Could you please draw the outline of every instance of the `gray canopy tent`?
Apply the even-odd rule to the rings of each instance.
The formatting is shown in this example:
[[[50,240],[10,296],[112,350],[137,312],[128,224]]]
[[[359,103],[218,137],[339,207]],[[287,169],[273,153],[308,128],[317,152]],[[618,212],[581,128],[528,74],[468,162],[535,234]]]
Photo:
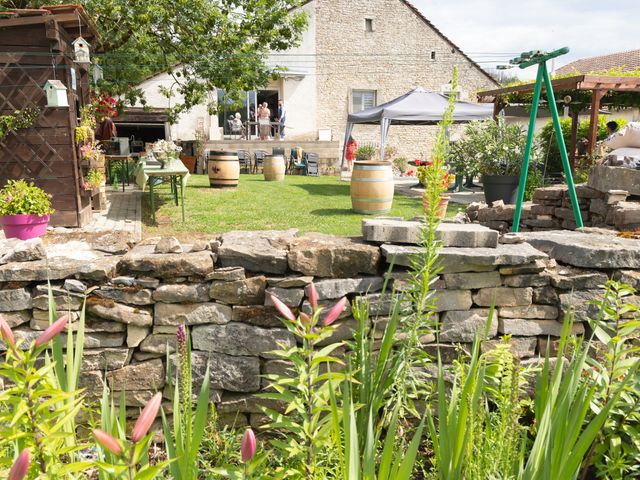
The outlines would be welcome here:
[[[384,153],[387,135],[390,125],[434,125],[441,121],[449,101],[447,96],[418,87],[411,91],[395,99],[381,105],[376,106],[348,116],[341,166],[344,164],[347,142],[352,133],[354,125],[358,124],[381,125],[380,158],[384,161]],[[455,105],[453,116],[454,123],[464,123],[476,120],[488,118],[493,115],[493,107],[489,105],[458,101]]]

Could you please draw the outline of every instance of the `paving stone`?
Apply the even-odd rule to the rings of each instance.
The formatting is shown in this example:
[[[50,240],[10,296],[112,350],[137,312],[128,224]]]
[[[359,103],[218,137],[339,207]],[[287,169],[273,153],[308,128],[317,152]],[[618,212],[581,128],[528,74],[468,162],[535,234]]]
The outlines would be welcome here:
[[[338,299],[353,293],[361,294],[366,293],[374,293],[382,289],[385,280],[381,277],[368,277],[364,278],[331,279],[321,280],[314,283],[317,291],[319,300],[332,299]]]
[[[515,319],[499,318],[499,324],[498,329],[501,334],[506,334],[522,336],[531,336],[546,335],[559,337],[561,335],[563,326],[562,322],[554,320],[535,320]],[[572,328],[571,334],[576,335],[580,335],[584,334],[584,327],[582,323],[575,323]]]
[[[473,297],[473,301],[476,305],[486,307],[493,305],[497,307],[508,306],[522,306],[531,305],[533,292],[531,287],[522,288],[496,287],[498,288],[488,288],[479,290]]]
[[[479,272],[461,273],[443,274],[442,277],[444,280],[447,289],[475,289],[499,286],[501,285],[501,279],[500,274],[496,271],[492,271],[490,272]]]
[[[177,326],[183,324],[187,325],[214,324],[223,324],[228,323],[231,319],[232,310],[230,306],[214,303],[176,304],[157,303],[155,306],[155,314],[154,316],[156,325],[170,325]]]
[[[296,237],[298,230],[292,229],[285,231],[276,231],[242,232],[234,231],[223,234],[221,238],[222,243],[218,248],[219,262],[223,267],[240,266],[250,271],[275,274],[284,274],[287,269],[287,254],[290,241]]]
[[[474,341],[478,333],[483,334],[486,328],[489,316],[489,309],[472,309],[470,310],[461,310],[447,311],[441,314],[440,320],[441,326],[440,341],[445,342],[465,342],[470,343]],[[498,318],[494,314],[489,329],[489,337],[493,337],[497,334],[498,328]]]
[[[282,348],[287,348],[295,345],[295,338],[288,330],[275,328],[265,329],[236,322],[232,322],[225,325],[206,325],[194,327],[192,331],[192,340],[194,349],[211,352],[221,353],[238,356],[260,356],[264,358],[275,358],[270,352]]]
[[[535,319],[551,319],[555,320],[558,319],[559,311],[557,307],[549,305],[530,305],[526,306],[506,307],[500,307],[498,313],[501,318]]]

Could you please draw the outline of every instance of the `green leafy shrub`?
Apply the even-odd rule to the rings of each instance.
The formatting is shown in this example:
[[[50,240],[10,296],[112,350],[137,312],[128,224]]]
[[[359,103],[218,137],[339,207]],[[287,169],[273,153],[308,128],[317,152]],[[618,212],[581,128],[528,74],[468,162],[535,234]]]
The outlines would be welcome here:
[[[36,109],[28,108],[22,110],[18,110],[11,115],[0,115],[0,139],[3,139],[10,131],[14,131],[20,129],[28,128],[34,125],[39,117],[40,111]]]
[[[27,184],[24,180],[9,180],[3,189],[0,190],[0,215],[30,214],[43,216],[52,214],[54,210],[51,206],[51,197],[42,189],[38,187],[32,182]]]
[[[356,150],[355,156],[357,161],[368,161],[373,159],[375,155],[376,151],[375,147],[371,145],[363,145]]]

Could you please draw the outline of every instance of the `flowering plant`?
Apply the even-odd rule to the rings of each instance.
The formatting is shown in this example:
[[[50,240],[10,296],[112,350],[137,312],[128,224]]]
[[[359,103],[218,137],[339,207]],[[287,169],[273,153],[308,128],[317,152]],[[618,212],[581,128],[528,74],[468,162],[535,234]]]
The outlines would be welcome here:
[[[105,118],[116,118],[122,106],[120,102],[106,93],[92,91],[91,107],[94,112],[95,119],[100,122]]]
[[[92,169],[87,173],[83,186],[85,190],[91,190],[94,188],[99,188],[102,184],[104,182],[105,178],[104,174],[100,170]]]
[[[168,154],[173,154],[182,151],[182,148],[174,143],[173,141],[159,140],[153,143],[152,150],[157,153]]]
[[[51,206],[51,196],[43,190],[32,183],[27,184],[24,180],[9,180],[3,189],[0,190],[0,215],[6,215],[29,214],[42,216],[51,214],[55,211]]]
[[[445,165],[436,166],[432,161],[426,160],[423,165],[417,168],[417,176],[421,184],[425,186],[433,182],[441,187],[443,192],[447,190],[455,179],[455,175],[451,174]]]
[[[81,154],[83,160],[89,161],[94,160],[98,160],[103,154],[102,147],[93,143],[86,143],[80,147]]]

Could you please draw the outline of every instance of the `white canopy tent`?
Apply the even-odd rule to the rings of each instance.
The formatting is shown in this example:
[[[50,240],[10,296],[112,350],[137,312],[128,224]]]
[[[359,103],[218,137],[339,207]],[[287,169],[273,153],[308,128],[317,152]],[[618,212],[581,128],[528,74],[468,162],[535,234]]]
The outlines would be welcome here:
[[[380,158],[384,161],[384,151],[389,128],[392,124],[397,125],[434,125],[441,121],[449,101],[447,96],[418,87],[402,96],[381,105],[376,106],[348,116],[341,166],[345,163],[346,144],[356,124],[380,125],[381,129],[380,152]],[[488,118],[493,115],[493,105],[457,101],[455,105],[453,116],[454,123],[463,123]]]

